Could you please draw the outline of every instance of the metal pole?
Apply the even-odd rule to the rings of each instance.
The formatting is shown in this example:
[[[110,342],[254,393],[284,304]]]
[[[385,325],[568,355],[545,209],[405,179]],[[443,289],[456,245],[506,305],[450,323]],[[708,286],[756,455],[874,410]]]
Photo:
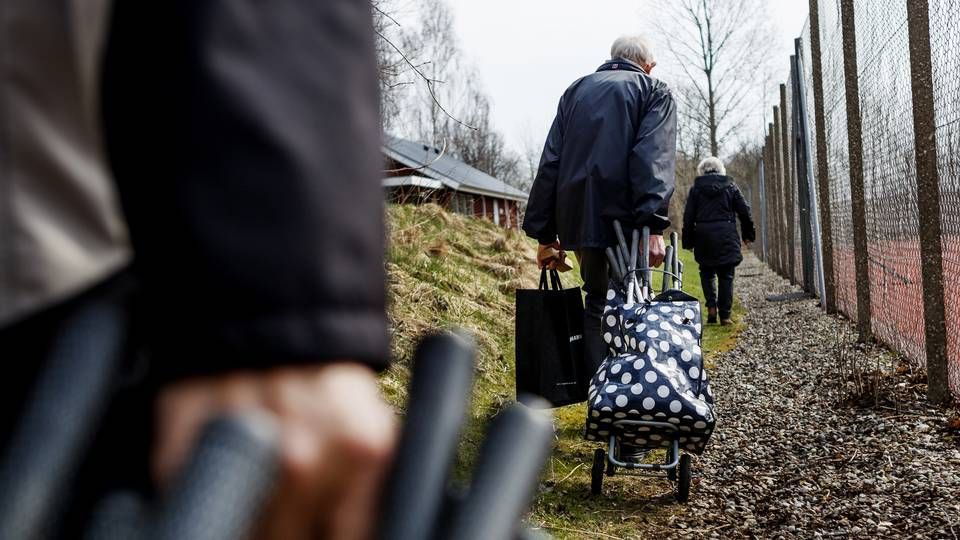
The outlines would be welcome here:
[[[762,231],[764,259],[766,265],[772,267],[770,243],[769,221],[770,209],[770,180],[769,176],[773,170],[770,164],[769,154],[770,140],[769,131],[765,133],[762,157],[763,170],[764,172],[763,178],[762,201],[762,214],[763,222]]]
[[[783,275],[784,269],[784,263],[782,215],[782,169],[780,135],[781,131],[780,126],[780,110],[779,106],[774,106],[773,113],[772,153],[775,171],[774,174],[774,183],[773,198],[775,207],[773,217],[773,229],[775,233],[776,265],[775,269],[779,274]]]
[[[830,204],[830,191],[829,180],[823,81],[821,38],[819,19],[819,0],[810,0],[810,25],[813,84],[813,96],[815,127],[815,137],[818,160],[816,173],[817,179],[820,225],[822,233],[820,237],[822,245],[821,253],[823,286],[822,291],[825,308],[828,313],[835,313],[837,309],[832,230],[832,210]]]
[[[768,261],[767,234],[767,226],[766,217],[767,213],[766,196],[766,180],[765,176],[766,172],[766,148],[763,157],[759,163],[759,174],[758,178],[759,192],[758,206],[759,210],[760,243],[761,258],[766,264]]]
[[[795,263],[794,256],[794,224],[793,215],[794,211],[793,192],[791,179],[790,142],[788,123],[788,116],[786,100],[786,84],[780,84],[780,127],[781,133],[780,144],[782,155],[781,161],[782,165],[781,169],[783,185],[783,200],[784,238],[783,247],[785,251],[784,263],[786,276],[791,283],[795,283],[794,274],[794,267]]]
[[[854,0],[841,0],[841,23],[843,39],[843,56],[846,102],[848,141],[850,187],[851,191],[852,225],[854,240],[857,300],[857,325],[860,341],[868,341],[872,338],[870,283],[868,247],[866,232],[866,212],[862,147],[862,123],[860,107]]]
[[[942,258],[940,193],[933,86],[928,3],[907,0],[908,25],[910,50],[916,165],[924,313],[926,361],[928,378],[928,400],[937,403],[947,402],[950,398],[948,375],[947,336]]]
[[[819,265],[815,259],[813,222],[812,215],[815,200],[812,196],[810,173],[810,157],[807,143],[808,139],[806,104],[804,98],[804,89],[802,65],[802,46],[800,38],[795,40],[796,54],[793,58],[793,95],[795,156],[798,192],[797,204],[800,215],[800,223],[803,287],[809,292],[816,294],[819,282],[818,275],[815,270]]]
[[[810,254],[814,275],[811,279],[816,281],[822,307],[826,307],[825,294],[825,279],[822,252],[822,246],[817,193],[817,185],[814,179],[813,157],[811,150],[811,134],[808,120],[809,102],[806,85],[802,83],[802,74],[805,73],[802,41],[798,38],[796,42],[798,63],[797,72],[801,74],[800,83],[797,87],[798,91],[800,129],[799,134],[802,139],[802,151],[804,172],[801,178],[806,187],[806,194],[803,200],[808,204],[808,215],[804,226],[809,227],[810,235]]]
[[[771,206],[771,210],[769,214],[771,238],[772,258],[772,267],[778,274],[782,272],[781,263],[780,230],[780,179],[779,154],[777,141],[779,108],[774,106],[774,122],[770,124],[770,139],[769,156],[772,171],[769,194]]]

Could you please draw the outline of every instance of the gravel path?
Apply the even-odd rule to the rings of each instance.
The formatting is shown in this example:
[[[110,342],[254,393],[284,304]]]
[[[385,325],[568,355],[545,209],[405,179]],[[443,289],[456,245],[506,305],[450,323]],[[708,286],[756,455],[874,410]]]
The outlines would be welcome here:
[[[694,467],[702,474],[692,493],[688,512],[674,520],[672,525],[680,536],[716,538],[743,537],[774,538],[860,537],[865,538],[956,538],[960,533],[960,446],[957,432],[948,430],[949,411],[927,408],[923,401],[923,383],[885,349],[856,345],[854,330],[848,322],[825,315],[812,300],[779,303],[767,302],[766,295],[796,290],[751,257],[738,269],[737,292],[747,311],[748,326],[734,351],[716,358],[712,375],[720,423],[710,446]],[[886,371],[876,392],[869,390],[869,407],[850,403],[851,382],[842,383],[836,367],[843,360],[873,371],[879,361]],[[877,380],[872,373],[864,377],[868,385]]]

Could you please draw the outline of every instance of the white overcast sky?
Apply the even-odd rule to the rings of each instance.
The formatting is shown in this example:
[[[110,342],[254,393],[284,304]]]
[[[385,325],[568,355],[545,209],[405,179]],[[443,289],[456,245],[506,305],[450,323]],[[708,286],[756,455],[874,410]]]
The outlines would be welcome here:
[[[618,35],[648,31],[637,0],[448,0],[456,20],[457,35],[466,58],[478,68],[481,84],[493,101],[495,125],[505,134],[510,145],[520,151],[523,139],[535,139],[540,145],[553,118],[559,98],[566,87],[577,78],[593,71],[607,58],[610,44]],[[793,39],[799,36],[808,13],[806,0],[767,0],[771,17],[779,28],[777,45],[786,76],[789,66],[789,56],[793,50]],[[667,58],[660,54],[661,65]]]

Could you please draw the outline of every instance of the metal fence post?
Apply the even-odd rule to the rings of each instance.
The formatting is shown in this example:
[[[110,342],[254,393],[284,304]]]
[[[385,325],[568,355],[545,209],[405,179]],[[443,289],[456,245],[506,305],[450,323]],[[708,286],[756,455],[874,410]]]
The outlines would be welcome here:
[[[837,309],[832,230],[832,210],[830,206],[830,191],[827,155],[826,124],[824,97],[821,38],[819,19],[819,0],[809,0],[811,52],[811,63],[813,79],[813,97],[816,150],[818,158],[816,172],[818,191],[822,254],[821,259],[824,282],[823,295],[826,312],[835,313]]]
[[[808,216],[804,226],[809,228],[810,234],[809,255],[813,274],[810,279],[816,283],[816,289],[819,294],[822,307],[826,308],[825,291],[825,279],[822,252],[822,244],[817,193],[817,186],[813,164],[812,142],[809,111],[811,111],[810,97],[802,77],[806,72],[805,66],[807,61],[803,53],[803,41],[798,38],[795,42],[797,52],[798,64],[797,70],[799,82],[796,87],[798,94],[799,109],[798,117],[800,121],[799,135],[802,142],[803,174],[802,181],[806,187],[806,194],[803,199],[808,206]]]
[[[765,186],[764,194],[765,196],[766,242],[767,264],[771,269],[776,270],[775,262],[776,258],[775,239],[775,233],[773,225],[773,218],[775,211],[775,177],[776,173],[773,154],[772,123],[769,123],[767,131],[765,149],[765,178],[764,176]]]
[[[784,271],[784,261],[782,215],[782,179],[783,173],[781,147],[780,106],[774,106],[773,111],[772,149],[774,169],[774,181],[773,200],[775,205],[773,217],[773,228],[775,232],[776,264],[775,269],[778,274],[783,275]]]
[[[766,205],[766,145],[764,148],[764,154],[758,165],[758,206],[759,218],[757,222],[760,229],[760,239],[759,237],[761,261],[768,262],[767,254]]]
[[[780,173],[779,158],[780,154],[778,141],[779,125],[779,106],[773,106],[773,120],[770,124],[770,158],[772,167],[771,184],[771,190],[770,195],[773,206],[770,218],[773,235],[772,240],[774,269],[778,274],[781,272],[780,263],[781,252],[780,245],[780,224],[779,215],[780,207],[779,200],[781,192],[780,189]]]
[[[772,173],[772,168],[770,164],[769,153],[770,140],[769,131],[765,131],[763,152],[762,156],[764,172],[763,181],[763,203],[762,208],[763,228],[764,256],[764,261],[768,266],[772,267],[770,244],[769,217],[771,209],[770,204],[770,176]]]
[[[947,339],[941,235],[940,184],[936,132],[928,2],[906,1],[907,6],[913,109],[918,202],[925,331],[925,346],[928,382],[928,400],[937,403],[947,402],[951,397],[948,381]]]
[[[857,324],[860,341],[868,341],[872,338],[869,258],[866,228],[866,207],[864,181],[862,142],[862,124],[860,104],[857,57],[854,0],[841,0],[841,20],[848,137],[849,166],[852,215],[852,226],[854,239],[857,300]]]
[[[817,288],[815,268],[817,267],[813,249],[814,239],[812,223],[812,213],[810,177],[808,173],[809,153],[807,145],[807,128],[806,105],[804,98],[801,65],[801,46],[800,39],[795,39],[795,47],[797,54],[792,57],[793,86],[791,90],[793,94],[792,100],[794,135],[794,157],[797,181],[797,209],[799,216],[801,247],[802,277],[803,289],[811,293],[816,293]]]
[[[791,174],[790,147],[788,126],[789,118],[786,101],[786,84],[780,84],[780,91],[780,143],[782,153],[781,164],[782,162],[783,197],[784,241],[783,245],[784,253],[784,272],[791,283],[795,283],[794,274],[795,255],[794,248],[794,222],[793,217],[794,207]]]

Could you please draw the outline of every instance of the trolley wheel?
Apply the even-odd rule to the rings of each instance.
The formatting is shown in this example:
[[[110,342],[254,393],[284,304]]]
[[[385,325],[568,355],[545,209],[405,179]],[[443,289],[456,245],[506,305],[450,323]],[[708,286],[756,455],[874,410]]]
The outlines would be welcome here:
[[[594,453],[594,460],[591,473],[591,493],[594,495],[600,495],[602,491],[603,476],[605,467],[606,455],[605,451],[602,449],[596,449]]]
[[[676,481],[677,477],[677,470],[679,466],[674,468],[667,470],[667,478],[671,481]],[[673,447],[667,449],[667,456],[666,460],[668,464],[674,462]]]
[[[680,458],[678,468],[678,482],[676,494],[676,500],[681,503],[687,503],[689,496],[691,478],[691,457],[687,454],[683,454]]]
[[[614,476],[616,470],[616,466],[611,462],[607,459],[606,468],[606,475],[611,477]]]

